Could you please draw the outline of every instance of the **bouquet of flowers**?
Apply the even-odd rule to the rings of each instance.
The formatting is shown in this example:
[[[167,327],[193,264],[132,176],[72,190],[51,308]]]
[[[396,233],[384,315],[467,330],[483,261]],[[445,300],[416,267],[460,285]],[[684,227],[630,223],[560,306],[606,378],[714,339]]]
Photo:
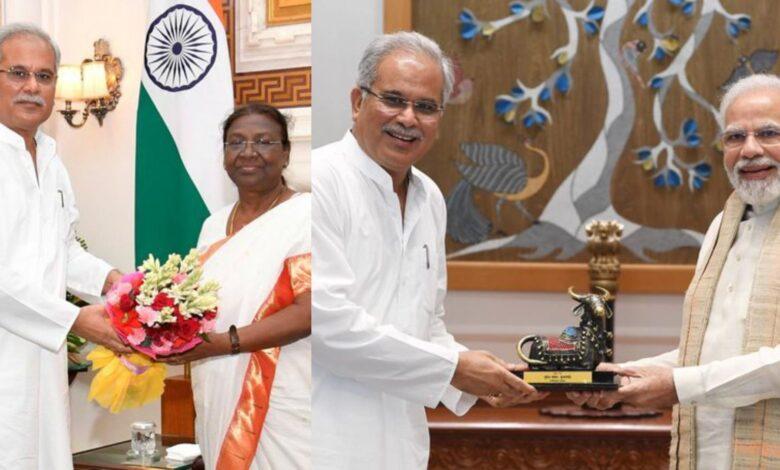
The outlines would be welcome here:
[[[154,362],[158,355],[167,355],[185,352],[208,340],[207,334],[214,329],[217,310],[219,284],[213,281],[201,282],[202,273],[197,250],[193,250],[184,258],[173,253],[163,265],[151,255],[136,272],[126,275],[107,292],[106,309],[113,326],[119,336],[140,353],[118,355],[100,345],[88,356],[98,373],[92,382],[89,397],[114,413],[147,403],[160,397],[164,387],[165,365]]]

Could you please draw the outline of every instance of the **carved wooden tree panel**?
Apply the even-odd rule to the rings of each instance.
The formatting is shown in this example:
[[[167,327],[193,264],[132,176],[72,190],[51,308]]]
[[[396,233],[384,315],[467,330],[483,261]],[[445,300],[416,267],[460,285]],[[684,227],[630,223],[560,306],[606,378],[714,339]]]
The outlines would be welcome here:
[[[448,204],[448,252],[452,260],[521,261],[586,261],[584,226],[592,219],[614,219],[625,225],[621,262],[693,264],[705,231],[731,191],[718,146],[718,101],[724,86],[735,76],[756,71],[778,71],[777,58],[780,31],[775,24],[780,11],[780,2],[721,0],[524,0],[416,0],[412,2],[412,27],[436,40],[457,62],[457,82],[442,122],[438,142],[419,166],[440,185]]]

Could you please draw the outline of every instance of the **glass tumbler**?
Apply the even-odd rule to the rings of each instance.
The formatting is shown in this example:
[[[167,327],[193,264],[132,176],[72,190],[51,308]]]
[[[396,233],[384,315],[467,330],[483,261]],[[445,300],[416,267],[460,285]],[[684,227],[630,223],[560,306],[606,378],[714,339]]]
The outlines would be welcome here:
[[[136,457],[141,456],[152,456],[156,449],[156,424],[152,422],[140,421],[132,423],[131,428],[131,448],[128,452],[128,455]]]

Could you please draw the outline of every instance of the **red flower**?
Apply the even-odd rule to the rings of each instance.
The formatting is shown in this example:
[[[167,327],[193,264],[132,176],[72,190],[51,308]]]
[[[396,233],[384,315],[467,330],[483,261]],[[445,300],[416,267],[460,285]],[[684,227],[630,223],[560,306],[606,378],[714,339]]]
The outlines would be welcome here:
[[[121,310],[126,312],[132,310],[136,305],[134,299],[128,294],[123,294],[120,298],[119,302],[119,306]]]
[[[211,310],[203,313],[203,317],[207,320],[212,320],[216,317],[217,313],[216,310]]]
[[[165,307],[174,307],[174,300],[170,298],[167,294],[160,292],[155,298],[151,306],[151,308],[157,311],[161,311]]]
[[[200,323],[197,319],[193,318],[185,319],[181,316],[177,318],[177,331],[179,336],[185,340],[185,342],[189,341],[199,332],[200,328]]]

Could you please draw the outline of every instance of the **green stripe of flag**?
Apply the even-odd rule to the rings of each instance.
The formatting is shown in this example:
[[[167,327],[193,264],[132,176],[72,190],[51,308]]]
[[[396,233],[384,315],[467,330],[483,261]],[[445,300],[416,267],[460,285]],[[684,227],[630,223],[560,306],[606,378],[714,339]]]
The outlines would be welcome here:
[[[196,245],[202,222],[210,214],[181,160],[177,147],[166,125],[146,90],[141,85],[137,119],[136,141],[135,202],[135,256],[137,266],[151,254],[164,262],[171,253],[185,254]]]

